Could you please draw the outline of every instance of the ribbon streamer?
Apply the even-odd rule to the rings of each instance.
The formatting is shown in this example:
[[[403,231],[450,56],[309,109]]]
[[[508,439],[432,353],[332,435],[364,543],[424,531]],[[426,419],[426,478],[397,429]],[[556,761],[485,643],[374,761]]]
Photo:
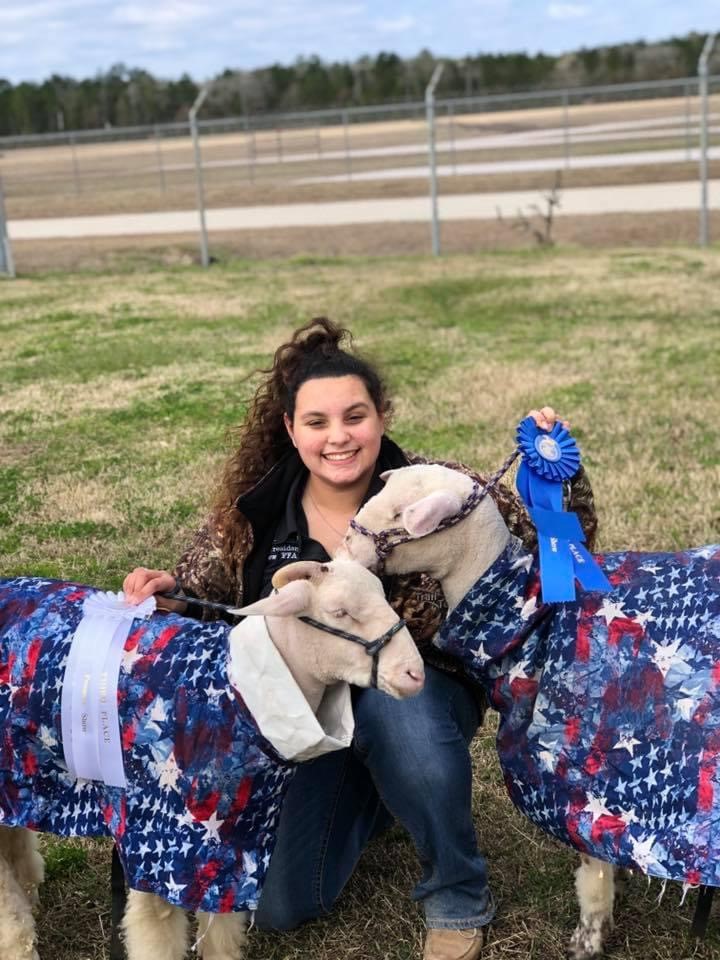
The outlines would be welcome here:
[[[611,591],[611,585],[584,545],[585,536],[576,514],[563,509],[563,481],[571,478],[580,466],[580,455],[576,442],[562,424],[556,423],[550,432],[542,431],[531,417],[526,417],[519,425],[517,434],[518,446],[523,456],[515,484],[538,531],[541,587],[543,602],[563,602],[576,600],[575,579],[579,581],[585,590]]]
[[[118,680],[125,643],[134,619],[148,617],[156,609],[153,596],[138,606],[128,606],[121,594],[96,592],[87,597],[83,605],[83,615],[72,638],[65,670],[61,695],[61,722],[64,756],[69,772],[73,777],[101,781],[109,786],[126,787],[117,703]]]

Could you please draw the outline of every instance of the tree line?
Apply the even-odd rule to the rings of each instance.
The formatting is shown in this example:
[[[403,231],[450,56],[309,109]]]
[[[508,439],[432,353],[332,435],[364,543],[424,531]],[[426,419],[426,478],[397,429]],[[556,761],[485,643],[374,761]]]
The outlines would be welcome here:
[[[202,117],[226,117],[323,108],[338,108],[421,99],[438,58],[425,49],[416,56],[404,59],[387,51],[351,62],[325,62],[318,57],[301,58],[291,65],[277,64],[249,71],[227,69],[215,78]],[[186,73],[176,80],[158,79],[147,71],[118,64],[88,80],[54,74],[41,83],[25,82],[14,85],[0,78],[0,136],[186,121],[189,109],[199,91],[199,85]],[[437,91],[437,97],[476,95],[600,84],[669,79],[694,75],[705,37],[693,32],[686,36],[651,44],[640,42],[585,49],[557,56],[524,53],[482,54],[457,59],[443,58],[445,66]]]

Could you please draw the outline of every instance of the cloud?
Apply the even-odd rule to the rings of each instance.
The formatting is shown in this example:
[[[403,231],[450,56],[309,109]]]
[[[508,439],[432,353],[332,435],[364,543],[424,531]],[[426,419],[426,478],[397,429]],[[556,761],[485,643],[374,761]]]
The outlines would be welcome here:
[[[225,28],[228,37],[237,36],[240,41],[225,58],[227,65],[248,69],[274,62],[290,63],[300,57],[319,55],[325,62],[363,53],[372,33],[370,15],[364,2],[325,0],[315,0],[311,5],[303,6],[292,0],[275,0],[268,4],[266,0],[249,0],[235,6]],[[354,46],[360,48],[359,52],[352,51]]]
[[[569,2],[553,2],[548,5],[547,10],[549,17],[552,19],[561,21],[566,20],[575,20],[584,18],[591,12],[589,7],[585,5]]]
[[[149,5],[142,3],[129,3],[114,7],[111,16],[112,22],[122,25],[138,26],[145,28],[166,28],[179,27],[215,16],[213,10],[207,6],[187,0],[166,0]]]
[[[92,6],[92,0],[30,0],[19,2],[15,0],[9,2],[4,2],[0,14],[1,21],[4,26],[10,23],[21,25],[26,24],[37,28],[39,24],[45,24],[48,20],[59,21],[68,21],[79,11]]]
[[[25,39],[25,34],[19,31],[9,31],[5,30],[0,33],[0,46],[7,47],[19,46]]]
[[[303,7],[292,0],[280,0],[269,7],[261,2],[250,2],[242,5],[244,9],[237,11],[230,22],[233,27],[261,31],[277,42],[285,40],[282,33],[289,29],[302,32],[308,28],[316,26],[322,27],[326,38],[333,29],[342,30],[347,22],[351,20],[358,21],[369,16],[365,6],[361,3],[314,2],[312,6]]]
[[[139,44],[140,49],[149,53],[163,53],[183,50],[186,49],[187,44],[179,40],[160,36],[148,36],[140,39]]]
[[[417,24],[416,18],[410,15],[405,15],[391,19],[380,19],[375,21],[373,25],[378,32],[382,34],[402,33],[416,28]]]

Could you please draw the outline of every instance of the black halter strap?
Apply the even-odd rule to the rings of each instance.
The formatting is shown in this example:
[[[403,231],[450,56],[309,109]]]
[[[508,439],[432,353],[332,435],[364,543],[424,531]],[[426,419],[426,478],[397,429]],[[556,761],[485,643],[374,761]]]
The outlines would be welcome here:
[[[359,636],[323,623],[312,618],[300,615],[297,619],[325,632],[362,645],[365,649],[367,654],[373,658],[371,678],[371,685],[377,689],[379,661],[379,654],[384,647],[399,630],[406,626],[406,621],[402,618],[395,623],[379,637],[371,641],[366,640]],[[174,592],[160,594],[163,598],[181,600],[234,615],[238,615],[238,608],[223,604],[192,597],[185,597],[177,586]]]
[[[322,631],[359,644],[365,648],[365,652],[372,658],[371,686],[377,690],[379,662],[379,655],[382,650],[396,633],[407,625],[405,619],[400,619],[375,640],[369,641],[355,634],[325,624],[310,617],[300,615],[299,620]]]
[[[378,571],[382,572],[387,558],[395,547],[404,543],[424,538],[411,536],[405,527],[399,526],[376,532],[364,526],[353,519],[350,523],[350,528],[373,541],[378,562]],[[470,514],[475,508],[491,491],[519,455],[520,451],[516,449],[496,472],[490,476],[483,487],[475,480],[471,492],[463,503],[458,513],[444,519],[431,533],[434,534],[453,526]]]

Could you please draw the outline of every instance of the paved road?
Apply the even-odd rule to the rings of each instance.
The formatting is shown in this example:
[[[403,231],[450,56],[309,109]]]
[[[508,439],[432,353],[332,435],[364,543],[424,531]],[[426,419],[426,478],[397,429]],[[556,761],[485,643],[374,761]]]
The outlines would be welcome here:
[[[630,142],[634,140],[649,141],[653,139],[685,141],[684,146],[664,151],[647,150],[638,154],[639,160],[632,159],[635,154],[625,153],[623,162],[662,163],[696,159],[699,128],[697,121],[688,122],[684,117],[664,118],[590,124],[568,127],[549,127],[499,134],[478,133],[469,137],[464,131],[473,128],[472,121],[459,119],[451,132],[441,117],[437,132],[436,151],[439,157],[450,154],[453,159],[458,152],[543,147],[563,145],[573,166],[609,166],[605,158],[614,154],[579,154],[574,150],[579,143]],[[215,160],[204,158],[203,169],[244,168],[267,165],[336,161],[345,163],[351,170],[353,179],[366,179],[352,168],[355,161],[371,158],[379,159],[404,156],[427,156],[426,134],[422,129],[416,142],[363,148],[348,145],[344,150],[322,148],[317,140],[314,149],[297,152],[285,150],[263,155],[255,153],[253,141],[247,136],[237,146],[246,152],[242,156]],[[164,162],[163,169],[166,173],[194,170],[194,162],[171,163]],[[709,136],[720,132],[720,114],[712,112],[709,116]],[[318,177],[318,181],[347,179],[347,173],[333,177]],[[418,168],[406,167],[404,176],[416,176]],[[492,167],[504,166],[507,161],[497,160]],[[153,173],[157,168],[151,164],[144,169]],[[382,169],[370,173],[381,178],[383,173]],[[550,161],[554,169],[558,162],[556,158]],[[532,169],[517,165],[514,169]],[[312,138],[312,131],[308,131],[308,139]]]
[[[328,226],[396,222],[429,222],[430,204],[427,196],[407,198],[239,207],[211,209],[206,212],[208,230],[212,232],[310,226]],[[169,212],[19,220],[9,221],[10,240],[74,238],[131,235],[143,236],[193,232],[199,229],[199,218],[196,210]],[[685,210],[699,210],[700,186],[698,181],[564,189],[559,216]],[[439,198],[439,213],[442,221],[496,219],[498,207],[506,217],[514,216],[519,208],[527,209],[540,200],[540,192],[533,190],[499,193],[451,195]],[[718,197],[719,179],[709,183],[710,198]]]
[[[623,153],[574,155],[566,166],[563,157],[527,158],[513,160],[485,161],[438,164],[436,170],[438,177],[532,171],[561,171],[565,169],[584,169],[691,162],[699,163],[700,149],[677,149],[630,151]],[[425,165],[386,168],[352,173],[352,182],[416,178],[425,179],[429,178],[429,166]],[[293,182],[301,184],[312,184],[348,181],[347,173],[300,178]],[[708,149],[708,160],[720,159],[720,146]]]

